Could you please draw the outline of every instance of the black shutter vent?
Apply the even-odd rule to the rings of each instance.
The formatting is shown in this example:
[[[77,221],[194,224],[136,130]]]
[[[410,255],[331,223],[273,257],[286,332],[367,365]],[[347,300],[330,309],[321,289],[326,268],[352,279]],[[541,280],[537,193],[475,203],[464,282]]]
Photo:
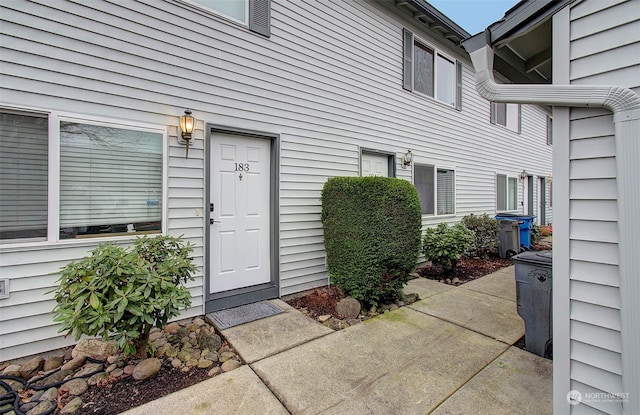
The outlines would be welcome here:
[[[249,29],[252,31],[267,37],[270,37],[270,16],[271,0],[249,0]]]

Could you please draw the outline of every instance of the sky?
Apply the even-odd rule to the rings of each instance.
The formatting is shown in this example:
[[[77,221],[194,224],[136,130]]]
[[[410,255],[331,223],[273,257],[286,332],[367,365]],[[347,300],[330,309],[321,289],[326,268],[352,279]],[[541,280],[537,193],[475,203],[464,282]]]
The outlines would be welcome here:
[[[492,23],[502,18],[505,12],[517,3],[519,0],[426,0],[432,5],[472,35],[479,33]]]

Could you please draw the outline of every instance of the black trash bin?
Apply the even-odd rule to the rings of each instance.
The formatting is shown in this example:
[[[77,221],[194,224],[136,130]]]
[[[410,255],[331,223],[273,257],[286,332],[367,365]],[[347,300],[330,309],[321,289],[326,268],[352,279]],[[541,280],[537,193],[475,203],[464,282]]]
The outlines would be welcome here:
[[[552,358],[552,251],[528,251],[513,257],[515,268],[517,303],[518,314],[522,317],[525,323],[525,347],[528,351],[547,358]]]

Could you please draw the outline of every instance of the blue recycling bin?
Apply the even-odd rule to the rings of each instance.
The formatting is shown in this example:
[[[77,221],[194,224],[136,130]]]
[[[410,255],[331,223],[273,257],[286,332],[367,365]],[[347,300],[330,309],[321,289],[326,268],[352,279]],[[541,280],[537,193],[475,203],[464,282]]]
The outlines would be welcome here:
[[[515,220],[519,222],[520,238],[520,242],[521,246],[527,249],[531,249],[531,231],[533,227],[533,223],[535,216],[529,215],[523,215],[507,213],[495,215],[495,220]]]

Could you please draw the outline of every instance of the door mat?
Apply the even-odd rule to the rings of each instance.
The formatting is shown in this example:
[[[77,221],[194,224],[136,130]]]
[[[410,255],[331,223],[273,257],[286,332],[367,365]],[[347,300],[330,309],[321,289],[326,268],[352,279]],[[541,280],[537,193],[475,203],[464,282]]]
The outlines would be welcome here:
[[[278,314],[283,312],[283,310],[277,306],[267,301],[262,301],[207,314],[207,316],[212,323],[220,330],[224,330],[232,327]]]

